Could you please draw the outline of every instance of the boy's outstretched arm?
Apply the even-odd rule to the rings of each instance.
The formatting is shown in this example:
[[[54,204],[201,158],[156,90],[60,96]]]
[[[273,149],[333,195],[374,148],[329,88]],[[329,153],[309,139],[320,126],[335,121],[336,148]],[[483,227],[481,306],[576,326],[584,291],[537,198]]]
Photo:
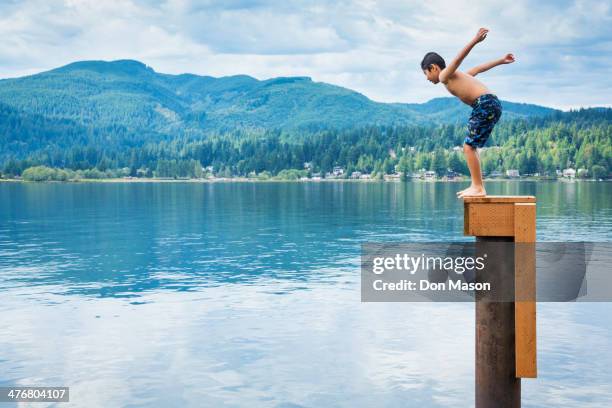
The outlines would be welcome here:
[[[469,53],[475,45],[485,39],[489,30],[485,28],[480,28],[476,35],[458,54],[451,62],[447,67],[440,72],[439,79],[442,83],[446,83],[448,79],[458,68],[463,60]]]
[[[499,65],[505,64],[509,64],[515,62],[514,54],[508,54],[503,57],[474,67],[467,71],[468,75],[475,76],[480,73],[484,72]]]

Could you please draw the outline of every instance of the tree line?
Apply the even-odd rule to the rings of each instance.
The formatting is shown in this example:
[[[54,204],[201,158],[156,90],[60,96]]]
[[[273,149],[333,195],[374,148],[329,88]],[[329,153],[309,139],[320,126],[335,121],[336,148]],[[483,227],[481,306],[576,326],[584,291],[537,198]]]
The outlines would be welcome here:
[[[357,129],[332,129],[309,132],[286,132],[278,130],[240,130],[195,137],[185,133],[173,135],[131,135],[127,129],[111,129],[106,132],[83,129],[77,132],[72,127],[67,137],[61,126],[55,137],[28,135],[28,147],[20,150],[15,143],[1,156],[0,170],[5,177],[21,176],[39,178],[43,168],[31,169],[40,166],[62,170],[75,178],[136,177],[172,177],[199,178],[210,174],[223,177],[268,175],[273,176],[303,174],[330,173],[334,167],[342,167],[346,176],[356,172],[381,176],[397,172],[408,174],[425,169],[443,175],[450,171],[468,175],[460,147],[465,136],[465,124],[390,126],[370,126]],[[588,109],[532,118],[503,121],[498,124],[482,155],[483,171],[487,174],[515,169],[522,174],[539,174],[543,176],[555,176],[557,171],[570,167],[585,169],[589,177],[606,178],[612,176],[612,109]],[[113,139],[113,131],[122,132],[124,137]],[[56,171],[55,177],[64,177]]]

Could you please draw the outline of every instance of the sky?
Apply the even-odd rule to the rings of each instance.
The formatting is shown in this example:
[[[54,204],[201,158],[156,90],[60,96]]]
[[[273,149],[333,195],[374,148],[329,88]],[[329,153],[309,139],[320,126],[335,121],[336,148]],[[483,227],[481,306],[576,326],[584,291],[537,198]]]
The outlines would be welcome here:
[[[263,79],[280,76],[304,76],[353,89],[381,102],[424,102],[434,97],[447,96],[444,87],[427,82],[419,66],[425,52],[436,51],[449,60],[473,37],[480,26],[491,31],[485,41],[477,45],[462,64],[464,69],[513,52],[517,63],[496,68],[478,77],[495,93],[505,100],[533,103],[565,109],[590,106],[612,106],[612,3],[605,1],[524,0],[496,1],[465,0],[383,1],[305,0],[217,0],[200,1],[178,0],[0,0],[0,78],[29,75],[80,60],[136,59],[160,72],[177,74],[187,72],[202,75],[222,76],[244,74]]]

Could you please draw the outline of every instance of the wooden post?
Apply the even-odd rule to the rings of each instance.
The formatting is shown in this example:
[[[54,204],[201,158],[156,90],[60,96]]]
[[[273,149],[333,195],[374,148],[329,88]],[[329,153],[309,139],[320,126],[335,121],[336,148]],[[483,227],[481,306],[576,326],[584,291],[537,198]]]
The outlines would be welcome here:
[[[535,263],[536,217],[536,199],[532,196],[488,196],[464,198],[464,234],[477,237],[477,241],[487,242],[500,241],[516,242],[515,250],[510,259],[507,254],[498,254],[504,261],[488,269],[488,280],[503,279],[505,268],[514,268],[508,276],[514,276],[514,302],[492,302],[477,298],[476,308],[476,408],[500,407],[520,407],[520,378],[537,377],[536,344]]]

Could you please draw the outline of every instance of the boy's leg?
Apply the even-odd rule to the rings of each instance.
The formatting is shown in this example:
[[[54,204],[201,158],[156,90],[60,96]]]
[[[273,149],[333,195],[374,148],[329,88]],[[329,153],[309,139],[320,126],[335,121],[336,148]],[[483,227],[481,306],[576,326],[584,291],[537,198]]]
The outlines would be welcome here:
[[[480,160],[478,152],[476,148],[471,146],[466,143],[463,149],[471,177],[471,184],[469,188],[460,192],[458,197],[475,196],[485,196],[486,192],[483,183],[480,165]]]

